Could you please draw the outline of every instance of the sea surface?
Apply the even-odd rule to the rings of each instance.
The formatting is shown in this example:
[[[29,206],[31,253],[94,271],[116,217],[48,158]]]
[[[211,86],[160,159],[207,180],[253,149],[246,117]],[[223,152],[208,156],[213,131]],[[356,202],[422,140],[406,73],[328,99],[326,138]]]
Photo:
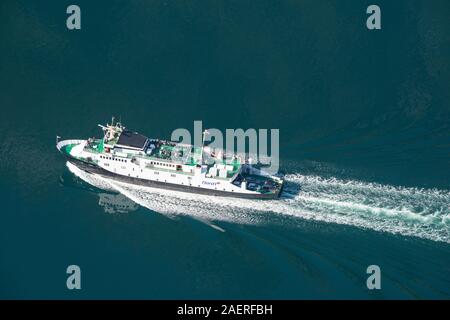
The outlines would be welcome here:
[[[376,1],[381,8],[382,30],[369,31],[366,27],[366,8],[372,1],[299,1],[36,1],[0,1],[0,299],[92,299],[96,298],[155,299],[284,299],[450,299],[450,1],[422,0]],[[55,137],[84,138],[102,135],[97,123],[105,124],[114,115],[126,126],[148,136],[168,139],[177,127],[192,130],[194,120],[202,120],[204,128],[280,129],[280,170],[287,184],[279,200],[263,201],[210,197],[131,186],[81,172],[66,163],[55,147]],[[81,9],[81,30],[66,29],[66,7],[76,3]],[[78,265],[81,269],[81,290],[67,290],[67,266]],[[369,265],[381,267],[381,290],[369,290],[366,285]]]

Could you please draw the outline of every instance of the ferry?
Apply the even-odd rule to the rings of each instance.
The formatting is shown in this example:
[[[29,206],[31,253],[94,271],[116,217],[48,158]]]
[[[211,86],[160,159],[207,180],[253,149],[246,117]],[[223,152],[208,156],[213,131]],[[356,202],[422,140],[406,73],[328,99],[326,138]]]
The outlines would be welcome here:
[[[103,138],[73,139],[63,140],[57,135],[56,146],[68,161],[83,171],[103,177],[125,183],[156,188],[215,196],[261,199],[274,199],[279,197],[283,186],[283,179],[265,172],[261,169],[251,164],[247,157],[231,154],[210,148],[204,145],[204,134],[201,147],[159,139],[153,139],[128,129],[119,122],[114,123],[114,117],[110,125],[99,125],[103,132]]]

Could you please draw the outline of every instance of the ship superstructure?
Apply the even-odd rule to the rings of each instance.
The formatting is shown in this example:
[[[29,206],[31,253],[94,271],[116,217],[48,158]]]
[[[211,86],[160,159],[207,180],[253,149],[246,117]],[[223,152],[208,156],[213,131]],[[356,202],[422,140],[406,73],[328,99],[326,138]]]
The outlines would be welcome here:
[[[84,140],[57,140],[57,148],[73,164],[85,171],[128,183],[153,187],[210,195],[269,199],[278,197],[284,184],[281,178],[269,175],[251,165],[235,154],[230,155],[219,150],[215,150],[203,145],[199,147],[158,139],[152,139],[127,129],[120,123],[114,123],[114,118],[112,123],[105,126],[99,125],[102,129],[104,134],[101,139],[91,138]]]

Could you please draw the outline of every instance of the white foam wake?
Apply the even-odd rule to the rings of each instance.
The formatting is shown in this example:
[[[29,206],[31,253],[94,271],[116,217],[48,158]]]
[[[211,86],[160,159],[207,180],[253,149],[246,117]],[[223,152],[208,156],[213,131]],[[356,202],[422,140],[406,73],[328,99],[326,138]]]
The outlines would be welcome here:
[[[310,220],[349,225],[408,236],[413,236],[450,243],[450,191],[397,187],[351,180],[327,179],[317,176],[306,176],[298,174],[285,175],[286,186],[281,198],[276,200],[256,200],[215,197],[137,186],[114,181],[95,175],[85,173],[69,163],[69,170],[87,182],[101,188],[114,189],[140,205],[154,211],[171,216],[176,215],[188,215],[198,219],[209,221],[224,221],[242,224],[259,224],[273,221],[274,213],[278,219],[287,216]]]

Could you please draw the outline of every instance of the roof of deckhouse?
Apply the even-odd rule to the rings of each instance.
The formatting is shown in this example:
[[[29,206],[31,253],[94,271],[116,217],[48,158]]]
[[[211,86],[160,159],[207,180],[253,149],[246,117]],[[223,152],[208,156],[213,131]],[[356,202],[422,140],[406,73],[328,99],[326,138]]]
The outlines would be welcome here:
[[[143,150],[145,146],[148,139],[148,138],[138,133],[125,130],[121,133],[118,141],[116,145],[117,147],[121,147],[131,149]]]

